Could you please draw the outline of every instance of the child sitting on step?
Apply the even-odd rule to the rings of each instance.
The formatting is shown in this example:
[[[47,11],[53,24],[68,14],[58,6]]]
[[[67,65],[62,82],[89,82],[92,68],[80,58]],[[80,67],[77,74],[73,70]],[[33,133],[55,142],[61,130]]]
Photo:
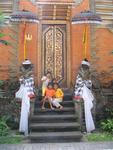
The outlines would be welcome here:
[[[51,84],[52,78],[51,72],[47,72],[47,74],[46,75],[42,77],[41,82],[42,80],[42,97],[46,96],[45,95],[45,92],[47,87],[50,82]]]
[[[54,109],[52,105],[53,98],[55,97],[55,91],[52,86],[53,85],[49,83],[46,90],[45,91],[45,96],[43,100],[42,101],[43,105],[42,103],[42,109],[45,109],[45,102],[49,102],[50,108],[53,110]]]
[[[61,87],[60,89],[58,83],[55,83],[54,85],[55,93],[55,97],[52,102],[53,106],[55,106],[57,108],[62,109],[64,107],[60,104],[63,100],[63,98],[64,94],[62,90],[61,91]]]

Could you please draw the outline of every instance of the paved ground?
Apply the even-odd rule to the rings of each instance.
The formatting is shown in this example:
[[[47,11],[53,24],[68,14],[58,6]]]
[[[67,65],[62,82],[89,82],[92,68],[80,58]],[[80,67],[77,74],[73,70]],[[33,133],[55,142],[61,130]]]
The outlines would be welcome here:
[[[88,143],[86,142],[82,142],[78,143],[69,143],[55,144],[57,143],[53,144],[55,143],[51,144],[52,143],[44,144],[23,144],[17,145],[19,144],[13,145],[0,145],[0,150],[113,150],[113,142],[95,142],[97,143],[93,142]]]

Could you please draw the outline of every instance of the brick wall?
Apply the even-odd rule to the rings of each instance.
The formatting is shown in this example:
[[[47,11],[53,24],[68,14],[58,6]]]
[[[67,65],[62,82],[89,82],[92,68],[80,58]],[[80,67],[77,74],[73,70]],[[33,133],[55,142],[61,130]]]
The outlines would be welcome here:
[[[85,25],[84,24],[82,25],[73,25],[75,24],[71,25],[71,45],[72,43],[71,48],[71,57],[72,57],[71,61],[72,59],[71,64],[71,72],[72,84],[74,84],[78,70],[79,66],[80,66],[81,62],[83,59],[83,37],[84,29]],[[89,8],[89,2],[88,0],[84,0],[81,4],[81,5],[76,7],[72,9],[72,16],[73,16],[78,13],[84,10],[88,10]],[[88,34],[87,49],[87,58],[90,59],[90,28],[88,25]]]
[[[4,45],[0,43],[0,79],[3,79],[4,80],[8,78],[9,74],[9,62],[10,64],[9,59],[10,52],[9,52],[11,48],[11,46]],[[9,36],[7,35],[5,36],[3,37],[5,38],[1,38],[8,41],[10,41],[11,40]],[[7,33],[10,31],[6,28],[4,29],[2,29],[2,33],[6,34]]]
[[[110,86],[110,84],[113,79],[113,67],[112,69],[113,63],[113,53],[112,55],[113,47],[113,33],[108,29],[104,28],[100,27],[102,28],[97,29],[95,33],[96,40],[95,41],[95,57],[92,57],[92,61],[94,61],[93,65],[95,69],[96,68],[97,73],[99,74],[99,78],[101,82],[104,86]]]
[[[26,24],[26,30],[26,34],[32,35],[32,39],[31,41],[27,41],[26,46],[26,58],[31,60],[31,61],[34,65],[34,69],[35,79],[37,82],[37,75],[38,77],[37,73],[38,67],[37,68],[38,64],[37,58],[38,56],[38,25],[36,24],[32,24],[32,23],[30,24]],[[24,43],[23,40],[23,33],[25,26],[24,24],[21,24],[20,27],[20,32],[19,36],[20,36],[19,40],[20,38],[19,43],[19,57],[18,55],[19,61],[19,65],[24,59],[24,53],[23,48],[24,50],[23,43]],[[33,12],[37,14],[37,10],[38,11],[36,6],[32,5],[32,3],[25,0],[21,0],[20,3],[20,10],[28,10]]]
[[[99,74],[103,73],[103,72],[107,74],[106,76],[102,77],[101,78],[102,82],[107,83],[105,82],[110,82],[113,78],[112,72],[110,75],[110,73],[112,69],[111,67],[113,63],[113,54],[112,56],[111,52],[113,49],[113,34],[109,29],[103,28],[101,27],[96,29],[91,32],[91,29],[89,25],[88,28],[88,37],[87,54],[87,58],[91,61],[93,69],[94,67]],[[72,84],[74,84],[76,75],[77,75],[78,69],[81,62],[83,58],[83,43],[82,45],[83,35],[84,25],[71,25],[71,76],[71,80]],[[38,63],[37,57],[38,55],[38,25],[34,24],[30,24],[32,25],[27,25],[26,33],[32,34],[33,39],[29,42],[27,42],[27,58],[31,60],[33,63],[35,67],[35,77],[37,81]],[[11,46],[5,46],[0,44],[0,67],[1,65],[0,71],[1,69],[0,79],[4,79],[8,78],[9,74],[9,70],[8,72],[11,56]],[[23,61],[23,32],[24,26],[25,25],[21,24],[18,31],[19,38],[17,52],[16,54],[18,65]],[[32,11],[36,13],[38,12],[37,7],[33,5],[32,4],[32,3],[25,0],[21,0],[19,4],[20,9],[24,9]],[[73,16],[81,11],[89,9],[89,0],[84,0],[81,4],[81,5],[74,8],[73,6],[72,10],[72,16]],[[5,37],[5,38],[12,41],[12,40],[9,35],[11,32],[8,27],[8,29],[3,30],[9,34]],[[90,40],[95,39],[92,41]]]

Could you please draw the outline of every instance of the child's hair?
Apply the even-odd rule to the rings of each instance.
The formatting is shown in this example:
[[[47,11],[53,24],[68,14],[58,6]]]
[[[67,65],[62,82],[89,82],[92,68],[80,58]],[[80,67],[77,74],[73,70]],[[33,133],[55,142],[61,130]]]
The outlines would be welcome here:
[[[58,83],[54,83],[53,87],[55,85],[57,85],[59,89],[60,87]]]
[[[56,80],[56,78],[53,78],[52,81]]]
[[[47,87],[47,89],[50,85],[51,86],[53,87],[51,83],[49,83]]]
[[[53,78],[52,81],[53,84],[54,82],[55,80],[55,83],[58,83],[56,78]]]

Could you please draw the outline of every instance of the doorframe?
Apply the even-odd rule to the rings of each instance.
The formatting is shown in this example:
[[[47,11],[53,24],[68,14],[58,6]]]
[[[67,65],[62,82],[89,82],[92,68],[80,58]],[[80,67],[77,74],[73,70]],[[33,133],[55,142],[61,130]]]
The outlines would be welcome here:
[[[71,35],[70,26],[71,26],[70,21],[53,20],[40,20],[39,24],[38,25],[38,44],[37,42],[38,46],[38,54],[37,52],[38,56],[36,57],[38,57],[37,61],[38,65],[37,71],[38,75],[37,73],[38,77],[38,83],[40,87],[41,83],[42,71],[43,66],[42,66],[43,64],[41,59],[42,57],[41,58],[42,54],[42,48],[41,50],[42,46],[42,40],[41,42],[42,38],[42,26],[45,24],[55,25],[54,24],[58,25],[56,24],[61,25],[59,24],[63,25],[62,24],[66,25],[67,39],[67,46],[66,44],[67,48],[67,88],[70,88],[71,84],[71,48],[70,44],[71,46],[70,35]]]

